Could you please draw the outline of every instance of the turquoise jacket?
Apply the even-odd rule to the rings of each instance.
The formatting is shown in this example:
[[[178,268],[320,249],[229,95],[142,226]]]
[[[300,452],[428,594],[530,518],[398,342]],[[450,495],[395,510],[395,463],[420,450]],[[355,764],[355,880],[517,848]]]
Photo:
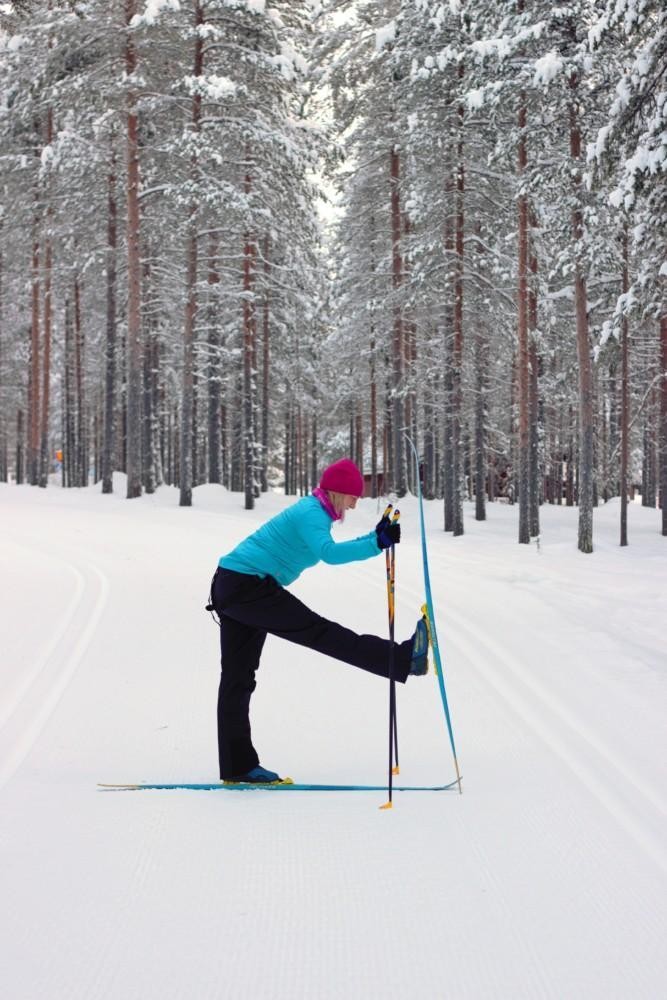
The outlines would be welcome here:
[[[323,561],[332,565],[367,559],[380,553],[375,530],[353,540],[337,543],[331,537],[332,519],[315,496],[306,496],[271,519],[219,560],[219,566],[236,572],[264,577],[271,576],[283,586],[291,584],[305,569]]]

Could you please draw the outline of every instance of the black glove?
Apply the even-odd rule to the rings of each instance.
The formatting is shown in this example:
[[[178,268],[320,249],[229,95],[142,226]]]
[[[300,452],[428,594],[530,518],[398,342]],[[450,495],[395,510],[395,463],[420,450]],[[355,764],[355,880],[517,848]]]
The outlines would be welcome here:
[[[378,523],[375,528],[378,546],[381,550],[386,549],[400,542],[401,529],[400,524],[396,521],[392,521],[387,517],[383,517]]]

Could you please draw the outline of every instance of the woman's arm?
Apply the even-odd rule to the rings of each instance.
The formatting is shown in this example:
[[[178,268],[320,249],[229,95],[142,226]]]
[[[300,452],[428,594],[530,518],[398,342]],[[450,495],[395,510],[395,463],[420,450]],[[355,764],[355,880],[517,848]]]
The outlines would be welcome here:
[[[352,540],[337,543],[331,538],[330,525],[322,517],[323,511],[314,510],[305,514],[300,520],[297,529],[300,538],[317,559],[330,564],[340,564],[368,559],[379,554],[380,550],[378,545],[375,530],[369,533]],[[329,515],[323,514],[328,519]]]

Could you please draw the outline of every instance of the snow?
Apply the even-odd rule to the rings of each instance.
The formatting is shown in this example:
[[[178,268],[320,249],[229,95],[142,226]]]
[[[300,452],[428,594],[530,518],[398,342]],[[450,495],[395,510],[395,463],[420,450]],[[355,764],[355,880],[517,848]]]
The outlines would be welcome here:
[[[210,100],[215,101],[222,101],[235,97],[238,89],[236,82],[227,77],[212,73],[203,76],[187,76],[183,81],[190,94],[200,93]]]
[[[469,110],[476,110],[484,106],[485,92],[484,88],[476,88],[469,90],[466,94],[466,102]]]
[[[619,500],[595,510],[595,554],[576,552],[576,509],[543,507],[541,546],[517,545],[517,508],[490,504],[486,523],[476,523],[468,507],[463,538],[443,533],[441,504],[426,504],[435,606],[464,793],[396,795],[393,811],[380,811],[383,794],[100,792],[97,781],[216,780],[215,707],[218,674],[216,629],[203,609],[218,555],[289,501],[278,495],[264,496],[251,513],[243,510],[243,497],[209,485],[195,490],[195,507],[181,510],[175,488],[128,502],[118,475],[115,494],[0,484],[3,650],[0,666],[0,890],[6,914],[0,948],[4,996],[25,1000],[123,1000],[251,997],[255,1000],[395,998],[622,1000],[663,996],[667,972],[666,732],[667,561],[658,512],[630,504],[628,548],[618,547]],[[386,765],[387,689],[379,679],[270,637],[265,648],[253,710],[254,735],[264,764],[303,781],[383,782]],[[412,677],[397,698],[402,782],[451,782],[454,773],[436,679]],[[312,606],[355,629],[387,634],[384,560],[309,570],[292,588]],[[397,550],[396,637],[410,635],[422,597],[416,501],[402,502],[403,540]],[[365,499],[334,532],[343,539],[372,528],[381,505]]]
[[[473,41],[470,46],[471,50],[480,62],[488,58],[496,57],[501,60],[507,56],[511,51],[511,45],[505,36],[496,38],[486,38]]]
[[[143,14],[137,14],[132,18],[131,26],[135,28],[144,25],[153,25],[164,11],[180,11],[180,4],[179,0],[147,0],[146,6]]]
[[[536,86],[547,86],[561,73],[564,64],[561,55],[555,50],[551,50],[542,57],[535,60],[533,84]]]
[[[395,41],[396,33],[396,23],[394,19],[375,31],[375,48],[376,52],[381,52],[384,47],[391,44]]]
[[[625,193],[623,189],[617,186],[610,194],[608,199],[610,204],[615,208],[620,208],[624,201]]]
[[[11,52],[17,52],[26,42],[26,37],[18,34],[17,35],[7,36],[3,39],[4,44],[7,50]]]
[[[587,151],[587,162],[590,163],[597,159],[601,159],[606,149],[609,136],[611,132],[611,125],[605,125],[599,129],[596,141],[595,143],[588,144]]]

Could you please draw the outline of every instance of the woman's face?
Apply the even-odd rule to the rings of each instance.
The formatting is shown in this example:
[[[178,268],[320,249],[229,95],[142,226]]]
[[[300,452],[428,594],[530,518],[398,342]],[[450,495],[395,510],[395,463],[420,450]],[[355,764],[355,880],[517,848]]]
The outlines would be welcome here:
[[[358,498],[356,496],[345,494],[343,499],[344,505],[344,510],[353,509],[356,507],[357,502]]]

